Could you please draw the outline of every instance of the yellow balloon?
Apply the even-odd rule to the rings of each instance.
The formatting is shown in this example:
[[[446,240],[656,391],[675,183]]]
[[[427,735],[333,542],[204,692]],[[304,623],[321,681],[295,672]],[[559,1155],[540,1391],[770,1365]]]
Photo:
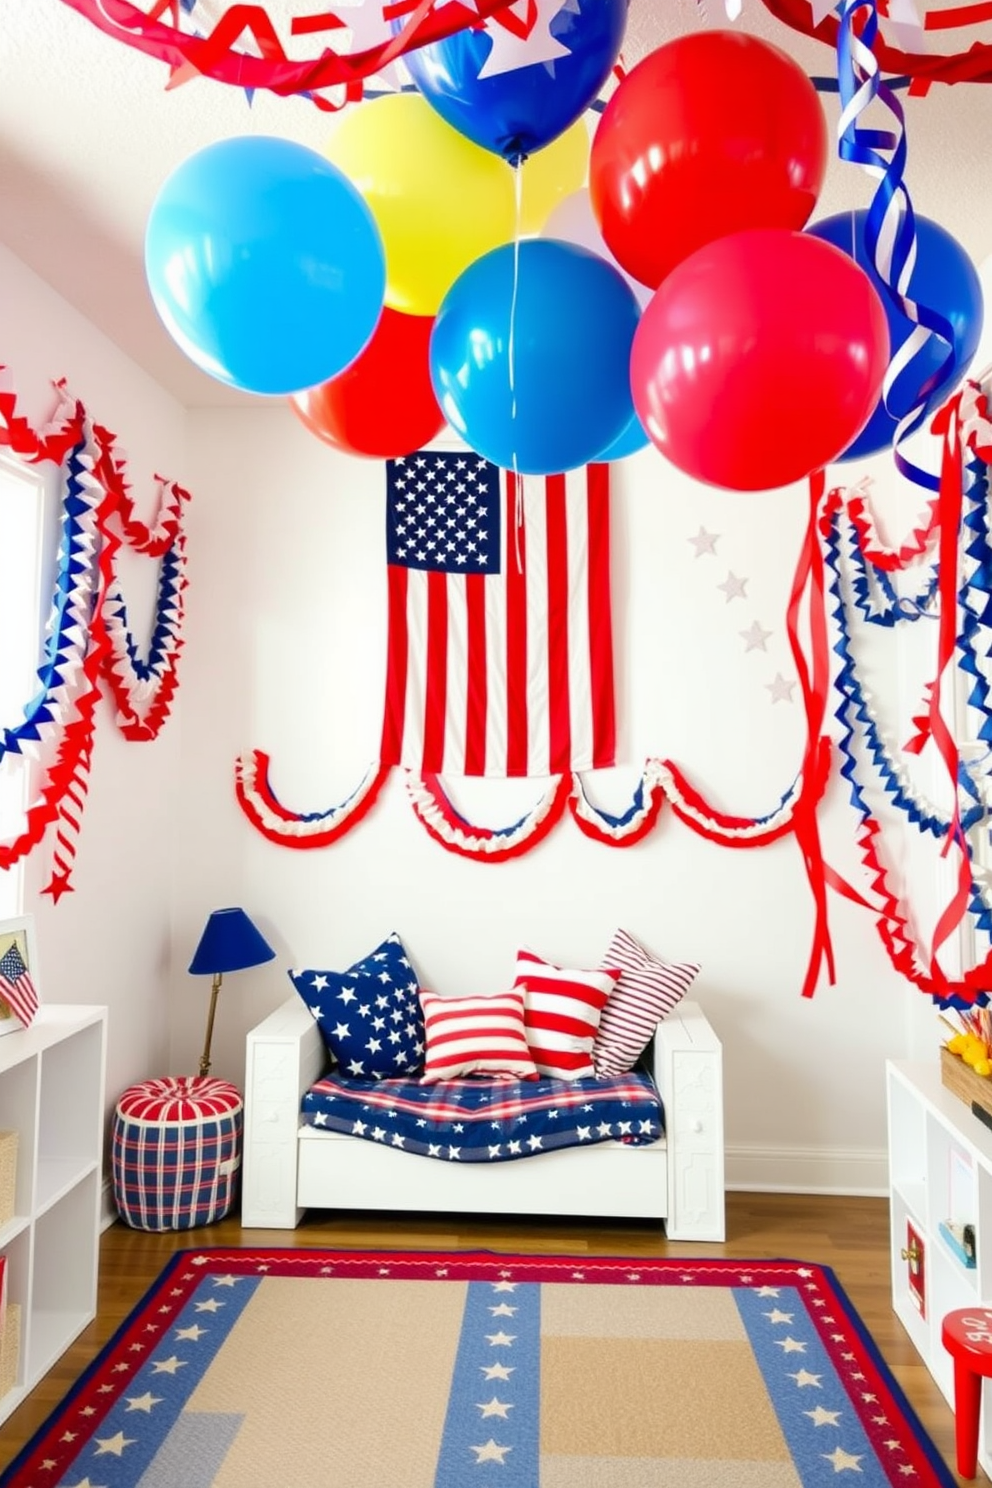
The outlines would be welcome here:
[[[527,158],[519,168],[522,193],[520,219],[520,235],[539,235],[551,213],[560,201],[582,188],[586,179],[590,149],[589,133],[584,118],[580,118],[551,143]]]
[[[505,161],[467,139],[445,122],[419,94],[399,93],[363,101],[345,113],[329,142],[326,156],[350,179],[366,201],[383,238],[386,262],[386,305],[404,314],[434,316],[451,284],[476,258],[513,239],[515,220],[514,185]]]

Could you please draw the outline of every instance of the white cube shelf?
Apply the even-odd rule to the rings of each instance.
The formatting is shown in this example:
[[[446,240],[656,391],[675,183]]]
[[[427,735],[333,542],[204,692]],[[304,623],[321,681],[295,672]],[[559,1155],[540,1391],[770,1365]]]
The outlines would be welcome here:
[[[0,1422],[4,1421],[96,1314],[104,1118],[107,1011],[103,1006],[43,1005],[31,1027],[0,1038],[0,1129],[19,1133],[14,1216],[0,1231],[0,1252],[7,1264],[7,1302],[21,1309],[17,1373],[13,1386],[0,1397]]]

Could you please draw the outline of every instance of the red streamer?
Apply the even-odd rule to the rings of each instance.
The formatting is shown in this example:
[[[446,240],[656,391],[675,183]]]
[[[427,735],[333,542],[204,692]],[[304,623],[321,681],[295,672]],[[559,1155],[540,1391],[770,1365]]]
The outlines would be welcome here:
[[[384,7],[386,18],[414,11],[403,30],[387,42],[360,53],[344,56],[327,49],[314,59],[296,63],[287,58],[265,6],[254,4],[234,5],[221,16],[213,31],[204,37],[191,36],[159,20],[160,4],[149,13],[127,0],[61,0],[110,37],[167,63],[176,75],[200,74],[242,89],[266,88],[283,97],[334,87],[359,85],[408,50],[441,40],[507,10],[514,0],[473,0],[474,9],[458,0],[439,5],[436,0],[414,0],[414,5]],[[233,42],[248,29],[264,54],[259,56],[233,50]]]
[[[951,84],[962,82],[985,83],[992,81],[992,46],[977,43],[966,51],[950,55],[911,54],[886,44],[880,33],[876,36],[873,52],[882,71],[894,76],[907,76],[915,81],[910,92],[919,93],[935,82]],[[812,8],[808,0],[763,0],[765,7],[776,18],[800,33],[814,38],[828,45],[835,51],[840,22],[832,12],[814,25]]]

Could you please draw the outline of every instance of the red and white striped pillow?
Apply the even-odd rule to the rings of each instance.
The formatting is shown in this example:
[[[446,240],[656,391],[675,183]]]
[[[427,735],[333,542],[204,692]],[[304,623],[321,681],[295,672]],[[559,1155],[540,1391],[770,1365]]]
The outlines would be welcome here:
[[[575,1079],[594,1074],[592,1051],[602,1011],[620,974],[618,969],[582,970],[562,968],[547,962],[532,952],[522,949],[517,952],[515,986],[524,990],[526,1036],[535,1065],[541,1074],[563,1079]]]
[[[628,933],[618,928],[603,959],[603,966],[620,968],[620,977],[602,1013],[592,1055],[596,1075],[601,1077],[626,1073],[631,1070],[650,1039],[656,1025],[677,1006],[701,968],[698,963],[668,963],[651,955]]]
[[[539,1073],[530,1054],[525,1031],[523,994],[513,990],[498,994],[463,997],[446,997],[421,989],[419,996],[426,1027],[426,1055],[421,1081],[431,1083],[478,1074],[519,1079],[536,1079]]]

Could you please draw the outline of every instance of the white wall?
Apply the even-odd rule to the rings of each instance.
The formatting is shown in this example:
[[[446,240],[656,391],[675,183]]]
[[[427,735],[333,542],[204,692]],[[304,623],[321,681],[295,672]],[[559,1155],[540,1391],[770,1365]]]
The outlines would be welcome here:
[[[209,908],[242,903],[279,952],[274,963],[227,979],[215,1042],[217,1072],[241,1078],[244,1031],[291,992],[289,965],[345,966],[393,929],[401,933],[424,983],[444,991],[496,989],[510,980],[518,942],[565,963],[595,964],[619,923],[667,958],[702,961],[696,992],[725,1042],[729,1178],[738,1186],[876,1189],[884,1185],[884,1059],[936,1048],[931,1002],[893,974],[867,913],[833,897],[830,906],[838,984],[800,998],[814,918],[802,860],[792,837],[760,850],[730,851],[697,838],[668,811],[642,845],[619,851],[586,840],[568,818],[529,856],[501,865],[482,865],[445,852],[418,825],[397,771],[369,817],[330,849],[294,851],[268,844],[243,817],[235,799],[232,768],[237,753],[257,747],[272,755],[272,786],[287,807],[320,811],[350,795],[376,755],[382,708],[385,626],[384,474],[382,464],[341,457],[307,433],[284,403],[260,404],[257,410],[202,410],[192,413],[189,643],[184,662],[175,912],[177,945],[173,1064],[189,1068],[199,1047],[206,990],[181,972]],[[793,703],[773,703],[766,687],[777,671],[794,678],[783,619],[806,515],[805,489],[744,496],[695,487],[649,449],[613,470],[614,603],[623,766],[587,783],[602,809],[624,810],[645,756],[670,756],[720,809],[744,815],[772,810],[795,775],[803,751],[804,721],[797,687]],[[454,782],[457,805],[487,825],[510,823],[538,796],[539,782]],[[820,816],[833,864],[863,889],[845,784],[835,778]],[[887,461],[878,460],[881,505],[897,533],[915,517],[920,500],[895,486],[885,507]],[[910,715],[886,654],[876,643],[879,695],[905,722]],[[934,913],[935,864],[918,857],[923,921]],[[772,632],[767,651],[746,651],[740,634],[755,619]],[[689,539],[701,526],[720,535],[716,556],[695,557]],[[746,599],[729,601],[718,587],[730,570],[748,580]],[[922,678],[933,661],[936,627],[916,638]],[[893,849],[900,858],[918,848],[897,836]]]
[[[702,960],[696,991],[725,1042],[729,1176],[737,1186],[879,1188],[884,1182],[883,1059],[935,1046],[930,1002],[892,974],[867,913],[832,898],[831,917],[838,981],[801,1000],[813,910],[800,856],[791,838],[759,851],[734,852],[699,840],[666,809],[654,834],[634,849],[611,850],[586,840],[568,819],[529,857],[494,867],[446,854],[416,822],[397,771],[368,819],[333,848],[297,853],[267,844],[240,813],[233,790],[234,756],[254,746],[271,753],[274,789],[294,809],[319,810],[350,795],[376,752],[381,717],[385,614],[383,466],[337,456],[306,432],[284,404],[186,413],[10,253],[0,248],[0,347],[27,416],[39,421],[50,408],[50,381],[62,375],[127,449],[141,516],[149,517],[156,470],[190,486],[188,628],[177,713],[156,744],[126,744],[102,705],[74,893],[56,906],[40,895],[48,862],[43,852],[28,864],[27,906],[37,917],[45,999],[107,1002],[111,1010],[108,1103],[134,1078],[197,1067],[209,986],[184,971],[210,908],[236,903],[248,908],[279,953],[274,963],[226,978],[215,1038],[215,1073],[242,1079],[244,1031],[289,992],[289,964],[345,965],[394,928],[403,935],[424,981],[443,990],[495,988],[509,980],[519,941],[561,961],[593,962],[620,923],[664,956]],[[597,805],[622,811],[646,755],[671,756],[718,808],[741,814],[768,812],[791,782],[801,755],[804,725],[798,701],[772,704],[766,685],[778,671],[793,676],[783,617],[806,512],[804,490],[740,496],[693,486],[649,450],[614,470],[614,608],[623,766],[587,783]],[[916,639],[910,664],[873,642],[873,683],[899,740],[932,655],[933,631]],[[478,820],[502,825],[524,812],[539,790],[537,782],[455,784],[458,804]],[[819,817],[831,862],[861,886],[846,787],[836,779]],[[892,852],[914,868],[924,921],[934,913],[937,863],[909,837],[893,839]],[[910,525],[919,504],[877,460],[877,497],[895,536]],[[137,630],[144,634],[155,576],[131,559],[124,576]],[[739,633],[755,619],[772,632],[766,652],[746,652]],[[720,535],[716,556],[696,558],[688,539],[702,526]],[[728,602],[719,587],[729,570],[748,579],[747,599]]]
[[[35,915],[43,1001],[109,1005],[108,1108],[128,1083],[168,1069],[169,1022],[170,892],[174,784],[179,740],[179,721],[173,720],[155,743],[127,743],[117,731],[109,705],[100,703],[89,788],[74,875],[75,890],[56,905],[41,893],[50,863],[46,844],[29,858],[25,880],[25,909]],[[126,454],[139,517],[149,521],[155,505],[154,473],[185,481],[185,411],[71,306],[0,245],[0,361],[8,367],[20,412],[38,426],[49,417],[54,406],[51,383],[63,376],[94,418],[115,431]],[[137,635],[146,635],[158,565],[124,554],[119,571]]]

